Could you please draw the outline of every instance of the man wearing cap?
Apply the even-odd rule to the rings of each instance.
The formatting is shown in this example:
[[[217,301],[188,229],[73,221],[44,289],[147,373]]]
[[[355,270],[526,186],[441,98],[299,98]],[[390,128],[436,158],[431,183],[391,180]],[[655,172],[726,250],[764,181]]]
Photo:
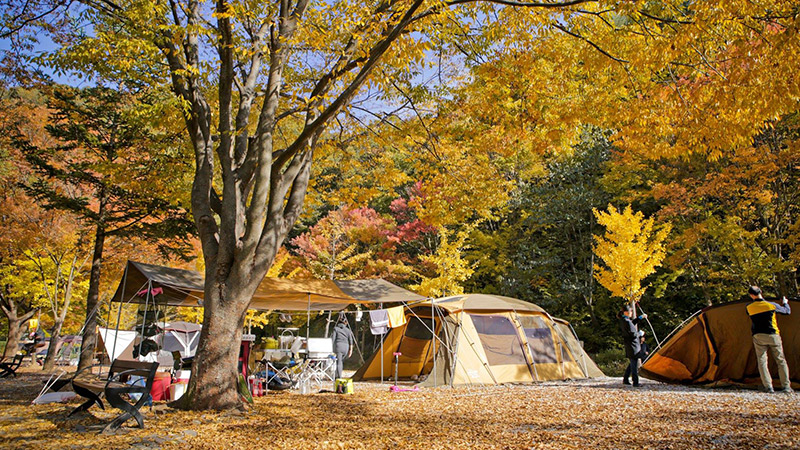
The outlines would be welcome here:
[[[623,384],[627,385],[632,384],[628,381],[631,377],[634,388],[639,386],[638,368],[639,362],[639,354],[641,349],[640,342],[640,338],[644,334],[638,330],[637,325],[639,321],[647,317],[646,315],[642,315],[637,318],[633,318],[633,306],[627,303],[620,312],[619,323],[622,334],[623,344],[629,364],[625,371],[623,378]]]
[[[784,297],[781,305],[763,299],[761,289],[756,286],[750,286],[748,293],[753,301],[747,305],[747,312],[752,322],[751,328],[758,367],[764,390],[768,392],[773,392],[772,380],[768,367],[767,350],[771,353],[776,362],[783,392],[791,393],[788,365],[783,354],[782,342],[777,324],[775,313],[789,315],[791,311],[788,300]]]

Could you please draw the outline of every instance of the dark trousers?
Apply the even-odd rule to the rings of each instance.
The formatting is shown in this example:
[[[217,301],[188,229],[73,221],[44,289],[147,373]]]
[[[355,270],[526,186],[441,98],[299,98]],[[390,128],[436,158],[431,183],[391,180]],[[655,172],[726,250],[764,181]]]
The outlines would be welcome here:
[[[629,377],[632,378],[633,386],[638,386],[639,384],[638,370],[639,358],[635,357],[633,358],[629,358],[629,366],[625,370],[623,378],[623,382],[627,384]]]
[[[343,352],[336,352],[336,366],[335,379],[340,378],[342,377],[343,367],[343,362],[347,355],[347,351]]]

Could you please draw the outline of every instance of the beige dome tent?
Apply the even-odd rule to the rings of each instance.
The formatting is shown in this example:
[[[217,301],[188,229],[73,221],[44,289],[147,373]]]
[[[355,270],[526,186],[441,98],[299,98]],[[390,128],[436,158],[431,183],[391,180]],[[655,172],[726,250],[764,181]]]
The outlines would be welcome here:
[[[708,307],[693,315],[644,362],[640,372],[640,376],[659,381],[678,384],[722,385],[733,384],[760,386],[760,381],[750,329],[750,322],[746,309],[749,299]],[[794,387],[800,380],[800,316],[795,312],[790,316],[778,314],[777,321],[783,343],[784,352]],[[770,374],[776,379],[778,375],[774,360],[769,357]],[[790,305],[794,311],[800,310],[800,303],[791,300]]]
[[[480,294],[470,294],[417,303],[405,309],[407,322],[404,326],[391,329],[384,339],[382,349],[375,353],[353,376],[357,380],[393,378],[395,372],[394,353],[401,352],[397,369],[399,379],[424,379],[423,385],[498,384],[595,377],[604,375],[584,351],[568,322],[553,318],[541,308],[531,303],[506,297]],[[434,328],[437,340],[431,339]]]

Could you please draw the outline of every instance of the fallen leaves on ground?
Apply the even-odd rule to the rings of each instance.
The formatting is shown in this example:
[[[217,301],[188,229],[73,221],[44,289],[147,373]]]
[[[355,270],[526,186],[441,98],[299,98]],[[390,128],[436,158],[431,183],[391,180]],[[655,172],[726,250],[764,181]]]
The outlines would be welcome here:
[[[281,449],[484,448],[582,449],[587,448],[704,448],[736,449],[755,448],[800,448],[800,395],[766,394],[753,391],[688,388],[648,382],[638,389],[624,386],[615,378],[523,385],[423,389],[416,392],[390,393],[387,384],[356,383],[354,395],[323,393],[303,395],[291,392],[272,392],[255,400],[255,405],[247,412],[190,412],[173,410],[159,403],[153,409],[145,407],[145,429],[132,428],[132,420],[115,435],[98,434],[103,425],[119,413],[112,408],[91,410],[69,418],[67,414],[79,403],[29,405],[48,377],[28,372],[15,379],[0,379],[0,448],[102,449],[106,448],[181,449],[273,448]]]

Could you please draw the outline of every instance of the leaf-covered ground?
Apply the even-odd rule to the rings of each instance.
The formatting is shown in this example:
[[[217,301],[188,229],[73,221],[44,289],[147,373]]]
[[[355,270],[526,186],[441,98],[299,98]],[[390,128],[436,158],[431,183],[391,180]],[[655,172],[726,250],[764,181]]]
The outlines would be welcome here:
[[[145,429],[131,428],[132,421],[112,437],[97,432],[116,412],[95,408],[67,419],[67,414],[78,404],[29,405],[47,377],[28,372],[15,379],[0,379],[0,448],[57,448],[61,449],[150,448],[336,449],[427,448],[729,448],[800,448],[800,395],[765,394],[754,391],[684,388],[649,382],[637,389],[622,386],[619,379],[609,379],[517,386],[440,388],[390,394],[387,384],[357,383],[354,395],[275,393],[257,399],[253,408],[246,413],[187,412],[171,410],[162,404],[145,410]]]

